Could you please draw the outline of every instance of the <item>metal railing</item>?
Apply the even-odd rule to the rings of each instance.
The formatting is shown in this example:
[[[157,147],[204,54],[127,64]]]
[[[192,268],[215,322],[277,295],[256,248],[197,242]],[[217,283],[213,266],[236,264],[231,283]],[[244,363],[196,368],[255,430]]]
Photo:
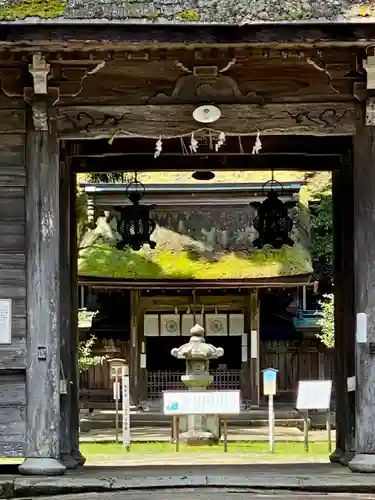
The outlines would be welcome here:
[[[166,370],[164,371],[154,371],[148,372],[148,399],[161,399],[163,391],[170,391],[185,390],[186,386],[181,381],[181,377],[185,372],[171,371]],[[208,387],[213,390],[236,390],[240,389],[240,382],[241,370],[214,370],[210,372],[214,377],[213,383]]]

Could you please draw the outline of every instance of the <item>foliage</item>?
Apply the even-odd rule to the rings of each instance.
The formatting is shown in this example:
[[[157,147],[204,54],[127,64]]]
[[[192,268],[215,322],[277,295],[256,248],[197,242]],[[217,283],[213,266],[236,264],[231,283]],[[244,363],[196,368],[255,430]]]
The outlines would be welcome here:
[[[87,371],[91,366],[95,366],[103,363],[107,356],[92,356],[92,349],[95,343],[96,337],[91,335],[88,339],[83,340],[79,342],[78,347],[78,361],[79,371],[82,372]]]
[[[310,213],[311,235],[311,253],[315,279],[327,278],[332,282],[333,272],[332,266],[333,250],[332,221],[332,189],[331,176],[324,173],[315,173],[315,175],[310,175],[309,180],[309,195],[310,199],[309,203]]]
[[[322,301],[320,301],[321,310],[316,313],[318,317],[317,323],[321,326],[321,333],[317,335],[324,344],[329,348],[334,348],[334,294],[325,295]]]
[[[11,20],[24,19],[28,17],[37,17],[45,19],[52,19],[63,15],[67,4],[66,0],[20,0],[22,1],[2,2],[0,9],[0,20],[10,21]]]
[[[88,223],[87,200],[87,195],[83,189],[77,186],[76,201],[76,207],[77,229],[77,239],[78,253],[81,248],[84,238],[88,230]]]
[[[96,340],[95,336],[92,335],[87,339],[79,341],[78,346],[78,361],[79,371],[82,372],[87,371],[91,366],[95,366],[103,363],[107,356],[95,356],[91,353]],[[83,309],[78,312],[78,321],[79,325],[87,323],[91,324],[93,318],[96,314],[96,312],[88,311],[85,309]]]
[[[87,174],[86,178],[89,183],[100,184],[115,184],[128,183],[132,181],[134,176],[126,172],[109,172],[107,173],[93,173]]]
[[[228,253],[217,256],[210,259],[187,251],[155,250],[142,250],[136,253],[131,250],[120,251],[107,244],[97,244],[85,252],[85,258],[80,260],[79,273],[86,276],[94,276],[135,279],[223,279],[267,277],[308,273],[312,271],[309,253],[299,243],[292,248],[284,248],[280,251],[268,250],[246,252]]]

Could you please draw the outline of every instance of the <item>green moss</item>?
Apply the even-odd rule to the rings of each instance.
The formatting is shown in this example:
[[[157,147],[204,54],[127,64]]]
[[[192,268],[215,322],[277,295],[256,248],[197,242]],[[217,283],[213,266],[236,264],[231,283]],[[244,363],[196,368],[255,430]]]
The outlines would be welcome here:
[[[187,21],[199,21],[200,19],[200,14],[195,10],[191,9],[187,9],[178,13],[175,15],[176,19]]]
[[[231,253],[221,255],[214,259],[203,258],[185,251],[175,252],[164,250],[142,250],[138,252],[128,251],[119,251],[110,245],[102,244],[88,249],[79,263],[79,273],[82,275],[134,279],[220,279],[251,278],[281,276],[308,273],[312,271],[309,253],[301,245],[276,251],[269,250]]]
[[[24,19],[28,17],[37,17],[45,19],[52,19],[63,15],[66,7],[66,0],[23,0],[18,2],[0,6],[0,20],[9,20]]]
[[[161,13],[157,12],[153,12],[147,15],[147,19],[151,21],[155,21],[159,18],[161,17]]]

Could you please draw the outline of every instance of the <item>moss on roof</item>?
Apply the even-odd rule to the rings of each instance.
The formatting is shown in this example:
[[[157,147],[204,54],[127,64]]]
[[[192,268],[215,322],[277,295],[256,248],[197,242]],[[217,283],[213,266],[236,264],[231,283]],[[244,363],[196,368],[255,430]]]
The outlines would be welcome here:
[[[9,20],[24,19],[31,17],[38,17],[44,19],[54,19],[63,16],[67,5],[67,0],[26,0],[16,1],[12,1],[3,1],[0,5],[0,20],[11,21]]]
[[[79,275],[132,279],[238,279],[285,276],[308,273],[312,272],[311,262],[309,253],[299,244],[291,248],[284,248],[280,251],[268,250],[253,250],[246,252],[229,252],[209,258],[189,251],[174,251],[163,249],[150,250],[144,249],[139,252],[133,252],[132,250],[120,251],[108,244],[98,244],[87,250],[84,256],[79,263]]]
[[[364,17],[369,18],[375,17],[375,4],[371,2],[361,2],[350,0],[285,0],[281,2],[277,0],[203,0],[199,1],[193,0],[62,0],[2,0],[0,7],[0,19],[7,20],[25,19],[29,17],[75,19],[130,20],[135,22],[152,23],[165,22],[202,23],[244,24],[262,21],[281,21],[326,20],[334,21],[353,20]]]

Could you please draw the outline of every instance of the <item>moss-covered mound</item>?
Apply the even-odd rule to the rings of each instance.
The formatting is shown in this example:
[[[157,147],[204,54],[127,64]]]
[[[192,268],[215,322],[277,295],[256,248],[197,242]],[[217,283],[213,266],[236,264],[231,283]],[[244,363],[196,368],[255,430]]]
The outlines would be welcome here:
[[[310,257],[307,251],[299,244],[292,248],[284,248],[280,251],[267,250],[257,251],[224,253],[211,258],[200,256],[193,252],[186,251],[174,252],[163,249],[150,251],[146,249],[136,253],[130,250],[120,251],[107,244],[98,244],[87,250],[79,263],[79,274],[85,276],[94,276],[129,279],[238,279],[285,276],[312,272]]]

